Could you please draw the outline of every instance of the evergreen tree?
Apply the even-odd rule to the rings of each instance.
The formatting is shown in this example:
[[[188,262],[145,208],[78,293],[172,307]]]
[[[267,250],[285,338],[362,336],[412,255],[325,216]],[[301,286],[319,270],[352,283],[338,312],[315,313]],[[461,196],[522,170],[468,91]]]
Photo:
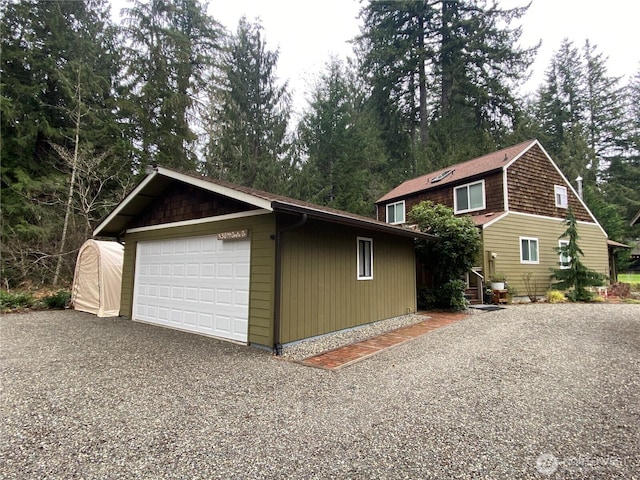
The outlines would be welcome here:
[[[628,222],[640,209],[640,70],[632,77],[624,92],[624,109],[625,131],[618,139],[623,151],[617,155],[608,158],[608,164],[603,176],[605,181],[602,188],[607,202],[619,206]],[[629,228],[626,237],[630,239],[635,239],[640,232],[640,227]]]
[[[586,92],[584,66],[579,50],[566,38],[552,59],[546,74],[545,82],[538,92],[538,103],[536,114],[540,127],[539,138],[560,169],[570,181],[582,175],[587,185],[595,183],[595,174],[589,175],[588,166],[594,162],[594,155],[589,149],[587,133]]]
[[[77,144],[102,154],[110,154],[116,171],[120,170],[118,158],[127,161],[127,141],[122,137],[118,122],[115,84],[119,68],[116,32],[110,21],[108,4],[103,0],[80,2],[51,1],[45,2],[23,0],[9,3],[4,8],[1,26],[1,36],[3,57],[2,68],[0,153],[2,160],[2,274],[4,285],[31,280],[44,283],[51,283],[62,241],[61,231],[71,170],[55,151],[55,146],[70,148]],[[73,215],[70,220],[74,236],[62,252],[67,254],[62,276],[69,277],[74,249],[84,240],[73,226],[76,219]],[[74,112],[81,112],[81,128],[77,128]],[[76,91],[82,88],[82,107],[77,100]]]
[[[127,43],[126,58],[127,67],[125,79],[129,93],[128,112],[135,127],[133,131],[138,152],[138,169],[152,163],[194,171],[198,166],[198,158],[195,150],[197,137],[193,129],[198,119],[198,107],[203,98],[208,79],[213,71],[222,32],[217,22],[208,16],[204,7],[198,0],[134,0],[132,8],[125,9],[125,19]]]
[[[573,301],[587,301],[591,300],[592,296],[590,292],[586,290],[586,287],[600,285],[604,279],[602,275],[594,271],[587,268],[579,258],[585,255],[578,244],[579,237],[577,227],[577,221],[570,207],[566,220],[567,229],[558,239],[568,239],[568,243],[557,249],[558,253],[564,258],[569,259],[566,268],[559,268],[553,270],[552,278],[559,280],[554,285],[555,288],[562,290],[570,290],[566,297]]]
[[[393,124],[388,127],[396,131],[384,131],[392,158],[412,158],[413,163],[401,162],[397,168],[405,170],[411,166],[413,175],[483,152],[501,142],[510,130],[517,114],[517,102],[511,90],[527,71],[536,49],[520,49],[517,44],[521,32],[519,28],[510,28],[510,23],[522,16],[528,8],[501,9],[495,4],[488,6],[483,0],[437,1],[372,1],[364,7],[361,14],[364,24],[358,43],[362,60],[361,71],[370,80],[375,106],[381,121],[400,112],[405,119],[400,128]],[[390,150],[395,145],[405,148],[397,152]],[[408,150],[406,137],[411,139]],[[398,138],[394,145],[389,141]]]
[[[247,186],[281,193],[285,188],[285,181],[289,173],[287,166],[289,143],[287,136],[287,129],[290,112],[290,97],[285,83],[279,86],[276,75],[278,52],[267,49],[261,26],[257,23],[250,23],[243,17],[239,22],[237,32],[230,40],[224,54],[221,67],[222,79],[220,87],[214,86],[210,94],[210,113],[207,123],[209,138],[204,169],[209,175]]]
[[[311,95],[308,110],[304,113],[298,129],[300,141],[305,159],[298,177],[299,188],[296,195],[306,200],[363,215],[372,215],[374,202],[390,186],[378,184],[380,166],[384,161],[384,149],[380,142],[378,130],[370,112],[365,107],[365,100],[358,85],[356,72],[334,58],[327,64],[325,72],[320,76]]]
[[[599,179],[601,169],[606,167],[607,162],[612,158],[620,155],[625,148],[621,141],[624,134],[624,98],[622,89],[619,85],[620,78],[609,76],[606,64],[606,57],[586,40],[583,50],[585,73],[585,111],[588,145],[592,152],[594,163],[588,165],[588,169],[596,173]]]

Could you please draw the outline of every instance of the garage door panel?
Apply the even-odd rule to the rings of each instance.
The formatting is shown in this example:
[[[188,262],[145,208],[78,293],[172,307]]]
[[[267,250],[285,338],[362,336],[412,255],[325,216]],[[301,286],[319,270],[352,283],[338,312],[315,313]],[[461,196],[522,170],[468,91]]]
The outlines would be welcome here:
[[[250,239],[220,240],[214,235],[202,237],[143,242],[138,242],[134,294],[133,319],[244,342],[248,340],[249,277],[250,267]]]

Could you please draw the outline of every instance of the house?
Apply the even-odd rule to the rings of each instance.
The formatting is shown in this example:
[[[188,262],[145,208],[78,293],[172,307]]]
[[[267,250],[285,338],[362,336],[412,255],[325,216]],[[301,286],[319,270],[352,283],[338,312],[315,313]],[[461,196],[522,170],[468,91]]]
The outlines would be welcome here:
[[[134,320],[243,343],[277,348],[286,343],[416,311],[414,238],[434,238],[429,235],[348,213],[220,181],[182,173],[157,166],[95,229],[94,236],[116,238],[125,244],[120,314]]]
[[[470,274],[470,285],[476,285],[475,276],[487,281],[496,272],[504,273],[510,286],[516,287],[520,295],[530,294],[541,295],[549,288],[551,269],[558,268],[562,261],[556,249],[569,240],[558,238],[566,231],[565,219],[570,206],[579,223],[580,246],[584,253],[583,261],[588,267],[605,275],[609,274],[607,235],[588,208],[538,141],[530,140],[511,147],[406,181],[376,201],[377,219],[395,225],[404,225],[411,208],[422,201],[428,200],[451,207],[457,215],[470,215],[481,232],[483,246],[477,267]]]

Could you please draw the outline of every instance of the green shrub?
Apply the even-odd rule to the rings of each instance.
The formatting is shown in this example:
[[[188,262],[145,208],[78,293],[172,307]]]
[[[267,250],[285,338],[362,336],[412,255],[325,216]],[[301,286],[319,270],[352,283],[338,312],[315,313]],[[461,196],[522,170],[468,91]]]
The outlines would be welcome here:
[[[564,293],[558,290],[549,290],[547,293],[546,298],[548,303],[554,303],[552,304],[565,302],[566,300]]]
[[[0,308],[5,309],[24,308],[28,308],[34,306],[35,300],[32,294],[28,292],[11,292],[3,290],[0,290]]]
[[[593,294],[585,289],[580,289],[576,288],[568,292],[566,296],[569,301],[574,302],[591,302],[593,298]]]
[[[71,295],[70,291],[64,290],[58,290],[58,291],[50,295],[43,298],[42,301],[47,308],[54,309],[63,309],[67,307],[69,303]]]
[[[422,287],[418,289],[418,308],[423,309],[436,308],[457,311],[466,309],[466,301],[464,297],[465,283],[461,280],[454,280],[444,284],[440,287],[436,287],[432,288]]]

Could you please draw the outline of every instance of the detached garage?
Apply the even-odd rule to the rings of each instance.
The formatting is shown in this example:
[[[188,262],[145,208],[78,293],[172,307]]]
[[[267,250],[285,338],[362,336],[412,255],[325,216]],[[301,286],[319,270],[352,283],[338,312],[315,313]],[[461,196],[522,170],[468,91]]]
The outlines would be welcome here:
[[[433,238],[427,234],[339,211],[221,181],[181,173],[157,166],[94,231],[94,236],[112,237],[125,241],[120,313],[133,320],[242,343],[263,345],[277,349],[281,344],[416,311],[414,238]]]

